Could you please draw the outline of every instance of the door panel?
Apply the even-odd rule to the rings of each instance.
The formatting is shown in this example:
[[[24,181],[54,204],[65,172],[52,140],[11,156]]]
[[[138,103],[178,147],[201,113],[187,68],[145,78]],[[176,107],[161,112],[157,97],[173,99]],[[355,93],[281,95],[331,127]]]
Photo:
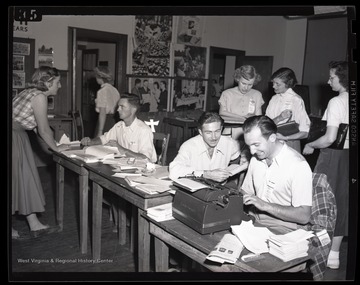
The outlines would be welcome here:
[[[96,80],[93,70],[97,65],[98,59],[99,49],[90,49],[88,50],[83,50],[82,57],[82,72],[83,76],[82,79],[82,102],[81,111],[83,119],[84,129],[84,135],[90,137],[94,136],[95,129],[98,117],[98,115],[95,109],[95,104],[96,94],[100,87]]]

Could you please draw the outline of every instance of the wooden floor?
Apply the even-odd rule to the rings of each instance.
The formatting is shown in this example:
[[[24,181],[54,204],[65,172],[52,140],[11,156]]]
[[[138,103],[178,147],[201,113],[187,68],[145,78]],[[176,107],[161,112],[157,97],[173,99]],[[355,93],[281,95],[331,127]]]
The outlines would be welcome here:
[[[129,238],[124,246],[118,245],[117,234],[112,231],[114,223],[110,222],[108,208],[103,208],[101,260],[97,261],[92,260],[90,234],[89,232],[88,254],[81,254],[79,246],[78,213],[77,178],[69,171],[65,171],[65,178],[64,227],[63,231],[34,239],[12,240],[9,247],[9,255],[10,259],[9,268],[10,273],[9,280],[66,280],[70,281],[83,280],[150,280],[159,279],[163,280],[164,276],[153,275],[153,273],[136,273],[134,258],[129,246]],[[38,167],[47,202],[45,213],[40,216],[40,220],[45,224],[55,226],[55,169],[52,163],[49,167]],[[325,274],[325,280],[346,280],[347,240],[344,241],[341,250],[340,269],[334,270],[328,269]],[[12,226],[25,236],[29,236],[29,232],[26,220],[18,216],[13,216]],[[164,273],[173,275],[168,281],[181,277],[183,273]],[[173,160],[176,150],[169,150],[169,159]]]

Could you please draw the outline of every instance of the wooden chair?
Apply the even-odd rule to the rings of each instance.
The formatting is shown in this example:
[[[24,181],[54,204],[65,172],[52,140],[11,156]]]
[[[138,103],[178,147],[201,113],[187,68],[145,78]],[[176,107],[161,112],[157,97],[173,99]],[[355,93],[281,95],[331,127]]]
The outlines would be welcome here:
[[[157,163],[163,166],[166,165],[167,153],[170,136],[170,134],[160,133],[156,133],[155,131],[154,136],[154,145],[157,153],[157,157],[158,157]]]
[[[76,110],[75,111],[71,111],[69,112],[71,115],[73,119],[74,134],[75,134],[74,140],[81,140],[84,136],[84,128],[82,116],[80,111]]]

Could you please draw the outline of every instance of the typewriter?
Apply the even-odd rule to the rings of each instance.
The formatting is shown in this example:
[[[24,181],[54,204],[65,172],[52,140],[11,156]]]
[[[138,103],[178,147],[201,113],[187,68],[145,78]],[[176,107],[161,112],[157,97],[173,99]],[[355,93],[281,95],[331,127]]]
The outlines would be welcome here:
[[[241,224],[242,220],[248,221],[250,218],[243,210],[243,197],[239,190],[222,185],[219,183],[208,179],[191,176],[181,177],[201,183],[204,187],[202,189],[192,192],[181,184],[174,182],[174,184],[177,188],[173,202],[173,216],[177,219],[201,234],[206,234],[229,229],[231,225],[237,225]]]

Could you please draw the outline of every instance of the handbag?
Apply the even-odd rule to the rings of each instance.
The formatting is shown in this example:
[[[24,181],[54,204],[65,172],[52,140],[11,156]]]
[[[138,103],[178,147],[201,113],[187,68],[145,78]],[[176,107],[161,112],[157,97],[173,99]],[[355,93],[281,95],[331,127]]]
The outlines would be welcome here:
[[[288,136],[299,132],[299,124],[294,121],[290,121],[285,123],[277,125],[277,132],[283,135],[284,136]]]
[[[308,143],[316,140],[322,136],[326,133],[327,126],[327,121],[321,120],[312,120],[307,140]],[[328,148],[337,149],[343,149],[349,124],[340,123],[336,139]]]

